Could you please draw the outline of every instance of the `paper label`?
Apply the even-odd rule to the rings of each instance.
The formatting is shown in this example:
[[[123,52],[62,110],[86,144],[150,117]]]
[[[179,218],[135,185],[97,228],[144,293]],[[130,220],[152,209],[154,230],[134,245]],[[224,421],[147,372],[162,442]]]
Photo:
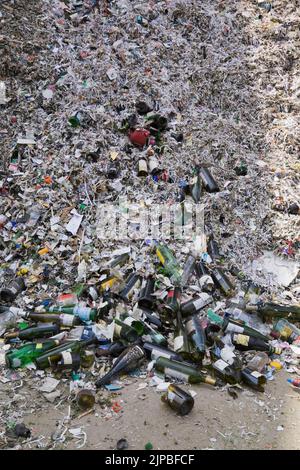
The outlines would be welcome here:
[[[183,336],[177,336],[174,340],[174,350],[176,351],[180,350],[183,346],[184,342]]]
[[[114,332],[115,336],[120,337],[122,328],[122,326],[115,324],[114,328]]]
[[[170,359],[171,355],[169,353],[162,351],[160,351],[153,349],[151,353],[151,359],[154,360],[158,359],[160,357],[164,357],[168,359]]]
[[[73,326],[74,318],[74,316],[70,314],[64,314],[60,315],[60,318],[63,326]]]
[[[174,392],[170,391],[168,391],[168,400],[172,402],[176,397],[176,394]]]
[[[262,376],[262,374],[257,371],[253,371],[252,373],[251,371],[251,375],[256,378],[258,378]]]
[[[217,370],[223,371],[227,366],[228,368],[228,364],[224,361],[221,359],[220,359],[213,364],[214,368],[219,369]]]
[[[37,343],[36,345],[36,349],[42,349],[43,348],[43,344],[41,343]]]
[[[132,324],[135,320],[134,318],[129,316],[130,317],[127,317],[123,320],[122,320],[124,324],[128,325],[129,326],[133,325]]]
[[[64,350],[61,354],[63,361],[65,365],[68,365],[73,363],[72,356],[73,355],[69,352],[65,351]]]
[[[18,293],[18,289],[14,287],[11,287],[10,290],[13,294],[17,294]]]
[[[194,301],[193,304],[196,310],[199,310],[205,306],[210,302],[211,297],[207,294],[203,293],[200,298]]]
[[[238,344],[246,346],[248,346],[250,337],[245,335],[239,334],[237,334],[233,336],[233,340]]]
[[[169,368],[165,368],[164,372],[166,376],[167,376],[181,380],[188,383],[189,375],[183,373],[176,370],[171,369]]]
[[[226,327],[226,332],[230,332],[243,333],[244,329],[244,328],[235,324],[229,322],[227,328]]]
[[[194,325],[193,320],[189,320],[186,324],[186,329],[187,335],[189,335],[195,332],[195,328]]]

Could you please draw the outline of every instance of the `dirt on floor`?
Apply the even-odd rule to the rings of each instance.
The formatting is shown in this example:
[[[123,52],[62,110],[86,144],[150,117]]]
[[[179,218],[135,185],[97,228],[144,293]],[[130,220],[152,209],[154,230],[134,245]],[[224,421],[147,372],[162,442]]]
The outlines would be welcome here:
[[[193,410],[188,416],[181,417],[160,400],[161,394],[150,387],[138,390],[141,379],[131,379],[131,383],[117,393],[106,392],[98,392],[95,408],[88,415],[80,417],[84,412],[78,409],[74,402],[69,402],[64,399],[51,406],[29,383],[11,393],[9,385],[0,385],[0,400],[4,409],[14,408],[23,414],[22,420],[32,432],[31,438],[27,440],[12,441],[12,445],[18,445],[26,449],[75,449],[79,447],[83,449],[97,449],[114,450],[119,439],[126,439],[131,450],[144,449],[145,444],[151,442],[154,450],[237,449],[299,449],[300,445],[299,423],[300,415],[300,395],[290,388],[286,381],[287,374],[282,371],[277,373],[275,380],[268,383],[265,393],[258,393],[248,389],[238,391],[238,398],[232,398],[226,390],[215,390],[206,385],[182,386],[187,390],[192,390],[197,393]],[[86,444],[82,447],[84,436],[76,438],[68,431],[79,428],[86,434]],[[111,409],[117,401],[122,408],[116,413]],[[61,435],[65,428],[64,442],[57,441],[57,435]],[[65,419],[69,414],[70,406],[70,420]],[[64,421],[64,428],[58,427]],[[65,389],[62,383],[58,388]]]

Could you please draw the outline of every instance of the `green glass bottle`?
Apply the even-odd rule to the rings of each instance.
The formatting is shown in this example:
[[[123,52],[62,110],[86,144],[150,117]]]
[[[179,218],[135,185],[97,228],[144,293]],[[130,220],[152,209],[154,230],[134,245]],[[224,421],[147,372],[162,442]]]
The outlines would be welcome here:
[[[130,343],[136,341],[141,334],[142,336],[142,330],[138,333],[136,329],[129,325],[119,319],[115,318],[114,321],[114,338],[121,339],[125,340]]]
[[[7,366],[11,368],[16,368],[23,367],[32,362],[36,361],[39,356],[43,355],[47,351],[55,347],[60,343],[56,340],[47,340],[43,342],[33,343],[26,344],[20,348],[8,352],[5,357]]]
[[[163,335],[148,324],[142,320],[137,320],[133,317],[131,316],[121,317],[122,322],[136,330],[136,331],[139,336],[143,336],[145,335],[149,336],[152,342],[158,345],[165,345],[167,344],[167,340]]]
[[[230,365],[222,359],[218,359],[216,362],[212,363],[211,367],[217,377],[218,377],[227,383],[232,384],[240,383],[242,379],[241,374],[241,369],[239,368],[233,367],[233,365]]]
[[[178,354],[186,360],[193,360],[193,349],[192,344],[189,339],[186,331],[184,327],[180,311],[177,312],[176,324],[174,334],[174,350],[176,354]]]
[[[156,253],[160,261],[163,266],[163,271],[170,279],[175,285],[179,286],[181,282],[182,270],[179,265],[177,261],[171,251],[166,245],[158,244],[156,249]]]
[[[300,341],[300,329],[295,326],[285,319],[279,319],[274,326],[270,336],[272,336],[276,338],[280,337],[281,339],[289,342],[290,343],[296,342],[299,343]]]
[[[52,366],[56,365],[61,358],[61,353],[64,352],[79,353],[86,347],[96,342],[96,338],[94,338],[84,341],[66,341],[59,345],[50,349],[36,359],[36,364],[39,369],[43,369]]]
[[[159,357],[155,363],[155,368],[157,371],[165,374],[165,376],[180,380],[186,383],[196,384],[199,383],[206,383],[212,385],[217,385],[217,380],[209,376],[203,374],[199,371],[193,367],[179,362],[162,357]]]
[[[280,355],[282,352],[282,348],[274,347],[261,339],[252,337],[247,335],[243,335],[238,333],[232,333],[231,338],[232,343],[236,348],[236,349],[244,351],[249,350],[265,351],[270,354],[276,354]]]
[[[50,307],[45,309],[47,312],[52,313],[50,312],[57,313],[62,313],[77,316],[82,321],[95,321],[97,314],[97,309],[90,308],[85,306],[78,305],[73,307],[52,306]]]
[[[187,335],[194,347],[193,350],[193,360],[198,362],[199,360],[201,363],[205,356],[206,345],[205,342],[205,333],[203,328],[197,315],[192,316],[187,318],[185,325],[185,330]]]
[[[177,412],[182,416],[186,415],[190,412],[194,405],[194,400],[192,396],[188,393],[183,390],[175,384],[170,384],[168,388],[166,393],[162,395],[161,400],[169,405],[173,410]]]
[[[54,324],[54,325],[50,324],[52,325],[44,325],[35,327],[31,327],[11,333],[6,333],[4,336],[5,340],[13,339],[14,338],[18,338],[21,340],[31,340],[37,338],[44,338],[53,336],[59,333],[60,329],[58,325]]]
[[[241,372],[242,381],[249,386],[254,389],[260,392],[264,392],[264,384],[265,386],[267,380],[265,376],[257,371],[253,371],[249,369],[246,366]]]
[[[268,319],[274,317],[280,318],[285,317],[290,321],[300,321],[300,305],[283,305],[277,304],[270,302],[260,302],[255,305],[246,305],[246,311],[251,312],[257,312],[259,316],[261,316],[263,320]]]

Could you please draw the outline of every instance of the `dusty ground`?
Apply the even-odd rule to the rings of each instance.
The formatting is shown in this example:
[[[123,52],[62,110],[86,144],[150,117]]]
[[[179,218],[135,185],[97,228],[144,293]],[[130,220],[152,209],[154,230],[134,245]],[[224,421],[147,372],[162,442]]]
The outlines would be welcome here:
[[[67,430],[65,444],[54,443],[50,436],[57,430],[57,425],[68,413],[68,409],[71,404],[71,420],[66,424],[69,429],[80,427],[88,435],[84,449],[114,449],[119,438],[127,439],[130,449],[143,449],[148,440],[152,442],[154,449],[192,449],[300,449],[299,423],[300,417],[300,395],[288,388],[285,372],[279,372],[274,381],[268,383],[266,392],[262,394],[246,390],[239,392],[239,397],[235,400],[225,391],[213,390],[206,385],[189,387],[197,393],[193,410],[186,418],[177,415],[160,401],[160,394],[152,388],[136,391],[141,380],[137,379],[114,396],[107,391],[97,395],[102,399],[111,397],[112,401],[119,401],[122,407],[120,413],[111,413],[110,407],[104,409],[97,403],[93,412],[81,418],[75,418],[83,412],[76,409],[75,404],[62,401],[59,406],[53,404],[49,409],[49,404],[42,399],[33,388],[25,386],[17,390],[19,398],[15,396],[15,403],[7,404],[24,413],[23,421],[32,431],[31,442],[24,444],[22,448],[60,448],[75,449],[83,441],[74,439]],[[8,386],[0,385],[0,398],[2,405],[12,395]],[[27,409],[23,408],[21,395],[27,401]],[[33,410],[28,409],[28,400],[31,396]]]

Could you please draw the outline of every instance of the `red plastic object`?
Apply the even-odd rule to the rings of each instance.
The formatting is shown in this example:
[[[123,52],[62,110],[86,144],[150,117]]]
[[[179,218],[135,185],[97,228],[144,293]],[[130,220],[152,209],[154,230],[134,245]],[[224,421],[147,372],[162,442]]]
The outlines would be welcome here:
[[[150,135],[150,132],[146,129],[140,128],[138,128],[134,130],[129,132],[129,138],[132,144],[137,145],[135,146],[143,147],[145,146]]]

